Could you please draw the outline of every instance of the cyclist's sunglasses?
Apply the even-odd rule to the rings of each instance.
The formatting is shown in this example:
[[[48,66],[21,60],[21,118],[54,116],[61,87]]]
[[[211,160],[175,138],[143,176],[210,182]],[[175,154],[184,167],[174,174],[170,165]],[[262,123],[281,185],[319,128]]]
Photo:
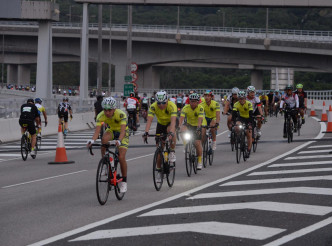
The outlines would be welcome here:
[[[157,105],[165,105],[167,103],[165,102],[157,102]]]

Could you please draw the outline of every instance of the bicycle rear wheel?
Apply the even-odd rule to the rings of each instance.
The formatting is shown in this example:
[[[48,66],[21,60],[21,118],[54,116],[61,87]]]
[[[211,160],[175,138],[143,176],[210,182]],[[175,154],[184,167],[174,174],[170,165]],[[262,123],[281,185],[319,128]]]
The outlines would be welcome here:
[[[164,173],[164,165],[163,167],[164,160],[162,152],[158,149],[157,149],[154,156],[153,163],[153,180],[155,188],[158,192],[161,188],[163,183]],[[160,168],[158,168],[157,163],[158,158],[161,163],[160,166]]]
[[[203,165],[205,169],[207,167],[208,151],[208,139],[206,139],[203,144]]]
[[[172,163],[168,162],[169,168],[168,167],[169,171],[166,176],[168,185],[170,187],[172,187],[174,183],[175,175],[175,171],[176,163],[174,162]]]
[[[214,149],[213,151],[210,145],[210,147],[208,156],[209,158],[209,164],[211,167],[213,162],[214,156]]]
[[[196,148],[194,144],[192,142],[191,146],[191,150],[190,155],[191,162],[193,169],[194,173],[197,174],[197,164],[198,160],[197,159]]]
[[[190,156],[190,152],[191,152],[189,147],[189,143],[187,143],[186,146],[185,151],[185,155],[186,169],[188,177],[190,177],[192,172],[192,166]]]
[[[36,148],[38,151],[41,150],[41,143],[42,137],[41,136],[37,136],[36,147]]]
[[[23,136],[22,134],[21,141],[21,155],[23,160],[26,161],[28,154],[29,150],[28,147],[27,138],[25,134]]]
[[[121,179],[122,179],[121,169],[117,167],[118,165],[118,163],[115,163],[115,167],[116,167],[115,169],[117,174],[116,176],[117,182],[115,188],[114,186],[115,190],[115,193],[116,197],[118,200],[122,200],[125,194],[125,192],[123,193],[120,192],[120,189],[119,184],[123,181],[118,181]]]
[[[97,171],[96,180],[96,188],[97,198],[100,205],[104,205],[107,201],[110,188],[110,164],[107,158],[102,158],[99,163]]]

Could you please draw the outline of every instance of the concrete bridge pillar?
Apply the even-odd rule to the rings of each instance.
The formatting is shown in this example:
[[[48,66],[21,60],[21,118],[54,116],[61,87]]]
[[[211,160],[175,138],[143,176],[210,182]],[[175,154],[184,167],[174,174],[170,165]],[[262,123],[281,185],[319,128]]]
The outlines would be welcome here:
[[[288,85],[293,85],[294,83],[294,71],[293,69],[285,68],[276,68],[271,70],[271,89],[275,89],[282,90]]]
[[[263,88],[263,71],[259,70],[252,70],[251,73],[251,85],[252,85],[258,90],[262,90]]]
[[[115,65],[115,91],[118,92],[123,92],[124,88],[124,78],[126,75],[126,65],[124,64],[122,65]]]
[[[17,84],[18,82],[18,76],[17,78],[18,72],[18,65],[14,64],[8,64],[7,67],[7,84]]]
[[[51,21],[40,21],[39,24],[38,42],[37,65],[36,91],[36,96],[42,98],[50,98],[52,94],[52,25]]]
[[[158,67],[148,66],[141,67],[139,67],[138,74],[138,79],[136,83],[137,83],[139,88],[138,90],[140,90],[140,88],[153,88],[159,89],[160,87],[160,68]]]
[[[30,84],[30,66],[28,65],[18,65],[18,74],[17,76],[18,84],[27,85],[25,84]]]

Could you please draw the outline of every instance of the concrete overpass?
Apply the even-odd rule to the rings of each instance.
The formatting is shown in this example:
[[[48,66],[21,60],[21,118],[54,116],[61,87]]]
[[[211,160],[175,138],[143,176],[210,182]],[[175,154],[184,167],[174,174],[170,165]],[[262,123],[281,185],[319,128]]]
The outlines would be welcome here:
[[[158,71],[161,66],[218,67],[253,70],[253,80],[259,88],[262,79],[260,70],[271,70],[277,67],[320,72],[332,72],[332,32],[324,32],[285,30],[270,30],[268,34],[264,33],[265,29],[248,29],[201,27],[181,27],[179,36],[175,27],[167,26],[153,26],[133,25],[133,61],[139,64],[138,83],[139,87],[152,88],[159,88],[159,75]],[[29,77],[28,64],[36,63],[38,27],[35,23],[10,23],[0,22],[0,32],[5,35],[5,54],[4,59],[0,55],[0,62],[17,65],[8,65],[9,78],[19,73],[19,77]],[[81,28],[79,24],[59,23],[53,23],[52,31],[53,35],[53,62],[59,62],[80,61]],[[115,73],[116,85],[115,90],[120,91],[123,87],[123,79],[125,75],[127,25],[113,25],[112,30],[112,59],[116,69]],[[89,61],[97,62],[97,28],[96,24],[91,24],[89,31]],[[108,64],[108,57],[109,27],[105,25],[103,29],[103,62]]]

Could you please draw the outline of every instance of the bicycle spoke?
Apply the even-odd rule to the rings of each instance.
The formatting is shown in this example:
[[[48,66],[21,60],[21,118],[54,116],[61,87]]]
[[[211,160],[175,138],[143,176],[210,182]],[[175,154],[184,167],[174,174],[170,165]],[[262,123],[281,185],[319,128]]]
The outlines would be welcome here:
[[[109,174],[110,169],[110,165],[108,160],[106,159],[108,158],[102,158],[99,163],[97,171],[96,180],[96,189],[98,202],[102,205],[103,205],[107,202],[110,186],[110,172]]]

